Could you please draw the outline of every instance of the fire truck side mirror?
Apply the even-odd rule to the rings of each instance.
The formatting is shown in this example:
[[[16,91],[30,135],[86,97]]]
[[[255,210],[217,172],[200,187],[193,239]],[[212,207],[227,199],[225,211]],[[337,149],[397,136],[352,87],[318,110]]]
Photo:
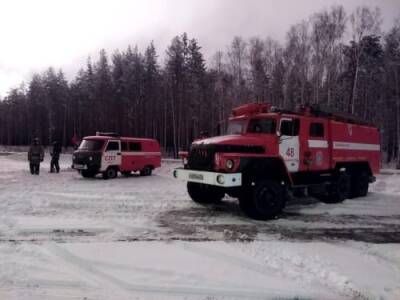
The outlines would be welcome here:
[[[281,131],[278,130],[276,133],[278,137],[281,137],[282,133],[281,135]]]

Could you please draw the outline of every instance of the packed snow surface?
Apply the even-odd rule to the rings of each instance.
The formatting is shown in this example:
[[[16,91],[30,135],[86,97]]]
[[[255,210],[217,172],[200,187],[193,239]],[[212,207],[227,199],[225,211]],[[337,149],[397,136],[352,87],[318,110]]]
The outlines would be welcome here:
[[[340,204],[323,204],[311,198],[296,199],[286,207],[284,214],[276,220],[261,222],[250,220],[241,213],[235,200],[227,197],[221,205],[199,206],[189,199],[184,182],[177,181],[170,176],[173,168],[179,166],[179,162],[172,160],[164,161],[163,166],[151,177],[119,177],[115,180],[85,179],[70,168],[71,156],[63,155],[61,159],[62,173],[50,175],[48,159],[43,163],[40,176],[30,175],[25,153],[3,153],[0,157],[0,299],[265,299],[400,299],[400,174],[385,171],[372,186],[370,194],[364,198],[348,200]]]

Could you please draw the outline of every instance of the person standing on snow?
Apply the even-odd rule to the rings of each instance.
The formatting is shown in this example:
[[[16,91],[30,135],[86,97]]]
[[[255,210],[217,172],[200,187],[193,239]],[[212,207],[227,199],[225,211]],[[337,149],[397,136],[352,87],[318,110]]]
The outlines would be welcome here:
[[[32,175],[34,174],[39,175],[40,169],[40,163],[43,161],[44,157],[44,150],[40,143],[38,138],[34,138],[34,139],[29,149],[28,154],[28,159],[30,166],[30,171]]]
[[[55,170],[58,174],[60,170],[59,161],[60,154],[62,149],[60,144],[58,141],[54,141],[53,144],[53,148],[51,154],[50,152],[51,158],[50,169],[50,173],[54,173]]]

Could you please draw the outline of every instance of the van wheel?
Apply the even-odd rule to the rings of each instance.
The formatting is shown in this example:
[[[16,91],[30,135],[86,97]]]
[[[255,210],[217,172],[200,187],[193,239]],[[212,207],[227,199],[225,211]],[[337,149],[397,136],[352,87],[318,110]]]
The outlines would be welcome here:
[[[256,182],[255,186],[244,190],[242,194],[239,198],[239,203],[240,207],[245,214],[254,219],[259,220],[266,220],[274,218],[280,214],[285,206],[286,202],[286,195],[285,188],[279,183],[275,181],[265,181]]]
[[[117,177],[118,173],[116,169],[112,167],[108,168],[104,173],[103,171],[103,179],[113,179]]]
[[[143,176],[150,176],[152,173],[152,168],[149,166],[144,167],[140,172],[140,175]]]
[[[359,173],[354,173],[351,179],[351,188],[350,197],[353,198],[360,197],[364,197],[368,194],[369,184],[369,178],[368,173],[364,171]]]
[[[217,203],[221,201],[225,194],[222,189],[211,185],[209,185],[198,183],[192,182],[188,182],[187,185],[188,194],[194,202],[202,204],[206,204]]]
[[[81,173],[82,177],[87,178],[91,178],[95,177],[96,173],[92,171],[86,170],[82,170]]]
[[[345,172],[341,172],[331,184],[328,188],[327,192],[323,195],[320,196],[320,200],[323,202],[328,203],[338,203],[342,202],[347,198],[349,198],[351,190],[351,177]]]

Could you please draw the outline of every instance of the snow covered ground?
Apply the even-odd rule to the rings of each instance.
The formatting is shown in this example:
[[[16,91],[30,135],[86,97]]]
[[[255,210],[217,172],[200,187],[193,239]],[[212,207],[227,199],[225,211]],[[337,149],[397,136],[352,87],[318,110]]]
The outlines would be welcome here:
[[[171,177],[171,171],[178,163],[170,160],[153,176],[147,178],[136,176],[105,181],[100,178],[84,179],[70,169],[71,159],[68,155],[62,156],[62,173],[48,174],[48,159],[43,163],[40,176],[29,175],[25,152],[7,155],[0,155],[0,299],[254,299],[400,299],[400,174],[380,175],[367,198],[348,200],[341,204],[330,205],[317,202],[312,198],[299,199],[288,205],[280,219],[267,222],[252,221],[242,215],[233,199],[226,198],[222,205],[214,206],[200,206],[189,200],[184,183],[176,181]]]

